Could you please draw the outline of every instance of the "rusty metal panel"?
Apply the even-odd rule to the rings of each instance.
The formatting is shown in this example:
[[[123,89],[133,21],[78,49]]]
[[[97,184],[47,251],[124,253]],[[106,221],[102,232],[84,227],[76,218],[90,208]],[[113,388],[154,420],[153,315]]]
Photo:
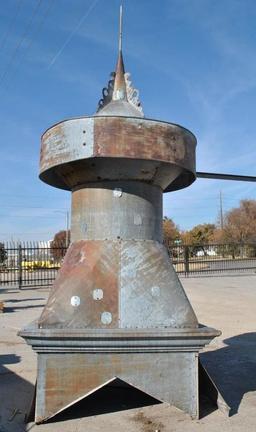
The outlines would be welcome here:
[[[72,244],[67,253],[60,271],[52,289],[46,305],[39,320],[39,327],[50,328],[50,327],[61,328],[84,328],[89,327],[94,328],[115,327],[119,325],[118,317],[119,313],[118,277],[119,271],[119,242],[97,241],[81,241]]]
[[[130,240],[122,242],[121,257],[120,296],[120,312],[121,326],[130,328],[134,327],[143,328],[151,327],[194,328],[198,326],[198,321],[182,286],[168,256],[166,249],[162,244],[148,240],[143,242]]]
[[[41,402],[36,406],[36,423],[45,420],[85,397],[116,378],[120,379],[127,383],[161,401],[165,401],[187,412],[193,417],[198,417],[197,394],[197,355],[192,352],[176,352],[170,353],[148,353],[110,354],[104,353],[91,355],[82,353],[48,354],[40,355],[39,380],[42,386],[38,389],[37,400]],[[45,392],[42,392],[41,388],[45,388]]]
[[[193,171],[195,163],[195,150],[196,140],[193,134],[187,130],[174,124],[146,119],[112,117],[95,117],[94,136],[94,153],[99,156],[108,157],[122,157],[138,159],[142,159],[159,160],[177,164]]]
[[[79,159],[91,157],[93,153],[94,127],[94,119],[89,117],[85,117],[64,121],[59,123],[49,129],[43,134],[41,142],[40,165],[40,170],[43,171],[55,166]]]

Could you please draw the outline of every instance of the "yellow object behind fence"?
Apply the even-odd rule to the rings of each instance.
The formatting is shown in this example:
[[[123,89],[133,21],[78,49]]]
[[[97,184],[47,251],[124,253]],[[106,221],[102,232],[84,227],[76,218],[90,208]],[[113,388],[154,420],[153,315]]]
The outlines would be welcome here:
[[[40,260],[36,261],[22,261],[21,265],[22,269],[27,270],[46,269],[57,269],[60,267],[60,263],[52,262],[49,260],[46,261]]]

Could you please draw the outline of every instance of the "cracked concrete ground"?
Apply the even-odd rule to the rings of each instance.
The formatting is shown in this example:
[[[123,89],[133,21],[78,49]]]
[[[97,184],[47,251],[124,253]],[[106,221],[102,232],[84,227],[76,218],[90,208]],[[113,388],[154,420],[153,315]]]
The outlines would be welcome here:
[[[116,432],[124,431],[129,432],[218,432],[238,432],[256,431],[256,276],[236,276],[205,277],[181,279],[200,322],[222,330],[222,336],[213,341],[202,354],[204,362],[231,409],[231,416],[227,417],[219,411],[205,408],[201,419],[192,421],[188,415],[166,404],[158,403],[140,392],[128,388],[124,390],[105,388],[57,417],[50,423],[38,426],[32,423],[24,426],[24,416],[33,393],[33,387],[36,376],[36,356],[23,340],[17,336],[17,331],[24,325],[38,317],[48,295],[48,289],[42,288],[18,290],[5,288],[0,288],[0,299],[5,301],[5,311],[0,316],[0,432],[15,432],[29,430],[37,432],[81,432],[87,430],[91,432],[107,431]]]

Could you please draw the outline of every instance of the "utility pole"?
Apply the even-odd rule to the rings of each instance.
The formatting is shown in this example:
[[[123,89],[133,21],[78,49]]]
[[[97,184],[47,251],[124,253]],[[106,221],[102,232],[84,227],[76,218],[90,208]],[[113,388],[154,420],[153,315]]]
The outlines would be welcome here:
[[[220,222],[221,230],[223,230],[224,226],[223,210],[223,206],[222,191],[220,190],[219,198],[220,214]]]
[[[69,212],[67,209],[66,214],[66,248],[68,248],[69,242],[69,234],[68,236],[69,228]]]
[[[65,215],[65,247],[68,248],[69,244],[69,210],[55,210],[56,213],[61,213]]]

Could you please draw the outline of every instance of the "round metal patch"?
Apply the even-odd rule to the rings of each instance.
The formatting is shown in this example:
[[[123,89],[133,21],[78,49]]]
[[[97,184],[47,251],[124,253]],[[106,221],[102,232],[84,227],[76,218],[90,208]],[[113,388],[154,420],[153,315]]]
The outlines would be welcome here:
[[[111,323],[112,321],[112,314],[109,312],[103,312],[101,315],[101,321],[103,324],[107,324],[106,325]]]
[[[73,307],[78,307],[80,304],[80,297],[78,296],[72,296],[70,302]]]

